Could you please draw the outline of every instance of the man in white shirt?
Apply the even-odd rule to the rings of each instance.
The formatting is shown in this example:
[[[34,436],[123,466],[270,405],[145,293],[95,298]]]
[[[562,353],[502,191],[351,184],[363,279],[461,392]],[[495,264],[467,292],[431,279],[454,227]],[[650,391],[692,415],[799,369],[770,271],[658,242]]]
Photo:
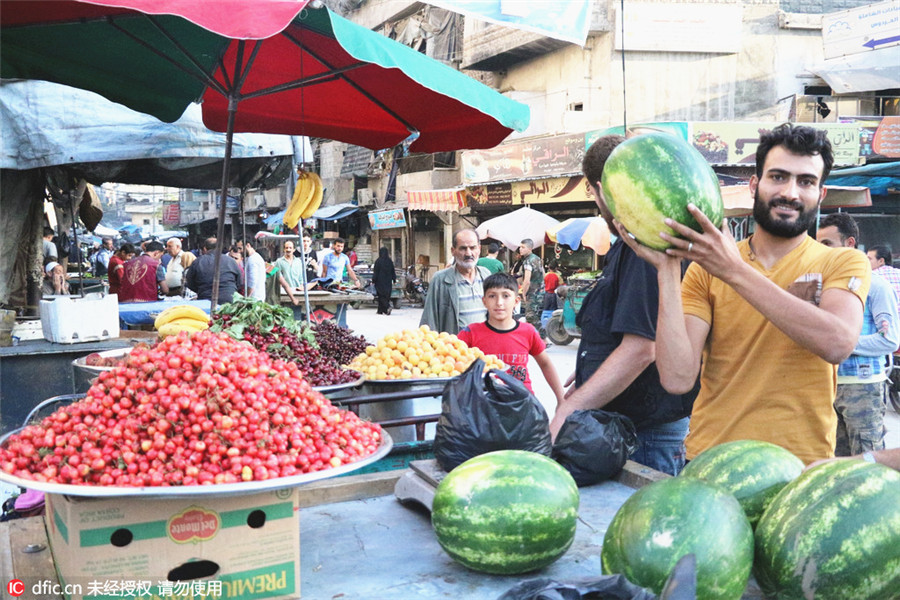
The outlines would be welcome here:
[[[253,239],[243,240],[243,253],[246,258],[244,262],[245,275],[247,284],[246,296],[264,302],[266,298],[265,280],[266,282],[266,267],[265,262],[252,245]]]
[[[196,258],[193,254],[182,250],[182,244],[180,239],[173,237],[166,242],[166,253],[171,257],[165,266],[166,270],[166,282],[169,289],[168,296],[176,296],[181,295],[183,287],[184,272],[193,262]]]

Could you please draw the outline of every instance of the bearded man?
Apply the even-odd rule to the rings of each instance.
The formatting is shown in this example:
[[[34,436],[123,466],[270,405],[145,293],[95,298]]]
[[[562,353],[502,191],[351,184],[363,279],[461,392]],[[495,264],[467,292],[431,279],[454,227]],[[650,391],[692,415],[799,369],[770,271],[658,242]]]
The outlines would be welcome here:
[[[616,225],[637,254],[657,267],[660,299],[656,343],[656,363],[663,386],[672,394],[690,391],[699,371],[702,385],[694,404],[686,446],[688,460],[716,444],[749,438],[781,445],[807,463],[834,455],[837,420],[834,410],[837,366],[852,353],[860,334],[871,271],[863,254],[850,248],[827,248],[808,235],[826,191],[824,184],[833,163],[833,153],[824,131],[786,124],[762,135],[756,154],[756,173],[750,180],[757,229],[749,239],[736,244],[725,223],[719,230],[693,204],[688,208],[702,227],[702,233],[666,220],[679,236],[659,235],[674,246],[662,253],[637,244],[620,225]],[[685,258],[693,261],[681,283],[680,261]]]

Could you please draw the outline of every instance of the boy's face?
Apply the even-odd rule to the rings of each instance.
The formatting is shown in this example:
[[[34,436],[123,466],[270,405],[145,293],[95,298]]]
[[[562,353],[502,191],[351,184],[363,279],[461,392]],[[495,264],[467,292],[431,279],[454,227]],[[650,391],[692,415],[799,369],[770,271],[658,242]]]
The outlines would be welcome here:
[[[485,291],[483,298],[483,302],[488,312],[488,321],[505,321],[512,318],[513,312],[519,296],[514,292],[505,288],[492,288]]]

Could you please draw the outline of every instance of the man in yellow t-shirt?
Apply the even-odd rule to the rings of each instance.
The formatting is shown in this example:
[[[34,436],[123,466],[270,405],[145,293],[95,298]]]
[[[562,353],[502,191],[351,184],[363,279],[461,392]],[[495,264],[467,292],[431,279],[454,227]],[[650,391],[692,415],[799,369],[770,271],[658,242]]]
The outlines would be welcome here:
[[[674,246],[664,253],[649,250],[625,235],[626,240],[642,258],[657,266],[660,291],[656,362],[664,388],[673,393],[683,393],[692,387],[699,370],[702,388],[694,404],[686,447],[689,460],[713,445],[741,439],[758,439],[783,446],[807,463],[834,455],[836,419],[832,406],[835,397],[837,365],[853,351],[862,326],[863,306],[869,285],[870,267],[859,251],[826,248],[807,235],[827,191],[823,185],[833,163],[831,146],[822,130],[784,124],[762,135],[756,154],[756,173],[750,180],[757,229],[750,238],[736,244],[725,225],[720,231],[693,205],[688,208],[703,228],[702,234],[667,220],[679,237],[659,233]],[[684,257],[694,261],[680,283],[680,262]]]

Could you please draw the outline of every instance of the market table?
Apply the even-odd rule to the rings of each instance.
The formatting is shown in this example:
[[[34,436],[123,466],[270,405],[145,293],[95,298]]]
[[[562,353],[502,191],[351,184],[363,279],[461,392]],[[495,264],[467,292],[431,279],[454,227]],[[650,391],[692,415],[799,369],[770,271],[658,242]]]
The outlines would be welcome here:
[[[16,346],[0,347],[0,434],[22,426],[22,422],[33,407],[50,397],[76,393],[76,383],[71,363],[75,359],[91,353],[126,347],[134,344],[135,338],[122,337],[100,341],[71,344],[58,344],[41,339],[21,341]]]
[[[629,461],[617,479],[581,489],[581,502],[574,544],[565,555],[544,570],[517,576],[497,576],[474,572],[454,562],[439,546],[431,528],[429,513],[417,504],[402,505],[392,493],[397,481],[409,473],[408,469],[335,478],[302,485],[300,499],[300,591],[302,598],[340,598],[344,600],[371,600],[387,598],[415,598],[425,600],[440,598],[495,598],[520,581],[537,577],[551,577],[562,581],[601,575],[600,552],[605,531],[618,508],[638,487],[667,476]],[[14,573],[27,583],[39,580],[57,581],[49,554],[42,518],[33,517],[0,524],[0,571]],[[757,600],[764,598],[752,580],[742,599]],[[31,585],[26,585],[20,600],[59,597],[50,595],[31,595]],[[22,551],[29,543],[45,549],[30,554]]]
[[[316,323],[329,319],[333,319],[337,310],[338,305],[370,301],[375,298],[370,294],[359,291],[333,292],[322,290],[312,290],[308,292],[310,307],[310,313],[309,320]],[[300,302],[300,306],[304,307],[304,297],[302,288],[296,288],[293,292],[295,298]],[[281,301],[284,306],[291,307],[291,303],[288,296],[281,289]]]
[[[152,325],[155,319],[156,315],[168,308],[178,304],[187,304],[195,306],[209,313],[211,305],[210,300],[188,300],[178,297],[173,297],[166,300],[151,302],[119,303],[119,315],[120,323],[123,328],[133,327],[141,325]]]

